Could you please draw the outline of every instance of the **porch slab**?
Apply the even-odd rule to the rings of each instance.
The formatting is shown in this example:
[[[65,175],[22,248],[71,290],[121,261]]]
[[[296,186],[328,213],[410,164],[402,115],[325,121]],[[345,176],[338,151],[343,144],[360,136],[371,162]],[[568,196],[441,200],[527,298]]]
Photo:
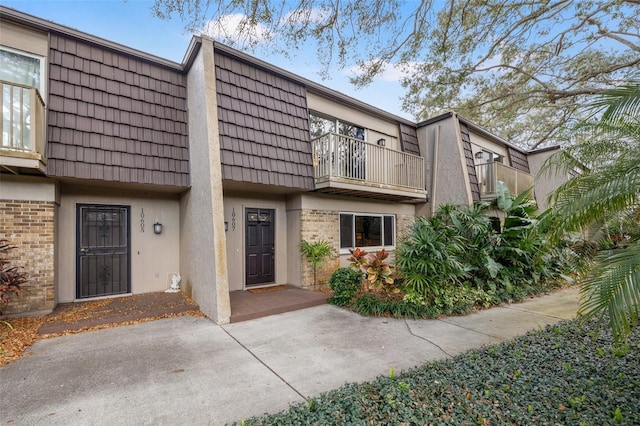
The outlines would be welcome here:
[[[327,300],[330,296],[325,293],[308,290],[289,285],[284,286],[278,286],[271,291],[267,289],[261,292],[239,291],[230,292],[231,312],[230,322],[234,323],[282,313],[288,312],[325,304]]]

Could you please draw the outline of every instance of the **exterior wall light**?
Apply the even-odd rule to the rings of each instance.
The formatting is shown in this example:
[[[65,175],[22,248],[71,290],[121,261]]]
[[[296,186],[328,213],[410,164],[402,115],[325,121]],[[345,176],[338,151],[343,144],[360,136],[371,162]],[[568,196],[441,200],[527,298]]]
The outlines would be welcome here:
[[[155,234],[161,234],[162,230],[162,224],[156,221],[153,226],[153,230]]]
[[[382,139],[377,140],[377,145],[384,147],[386,144],[386,140],[384,138],[380,138]]]

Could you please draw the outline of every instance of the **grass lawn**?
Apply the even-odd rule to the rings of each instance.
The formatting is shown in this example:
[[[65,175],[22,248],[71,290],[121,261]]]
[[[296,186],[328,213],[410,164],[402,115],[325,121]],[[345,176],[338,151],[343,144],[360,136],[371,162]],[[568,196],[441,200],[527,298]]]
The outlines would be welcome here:
[[[498,344],[471,351],[447,360],[433,362],[401,374],[392,372],[371,382],[345,385],[339,389],[319,395],[304,403],[293,405],[285,412],[244,421],[248,425],[322,425],[331,424],[354,425],[425,425],[429,424],[478,425],[640,425],[640,330],[636,330],[624,346],[615,347],[610,334],[604,327],[594,340],[595,323],[582,325],[574,319]]]

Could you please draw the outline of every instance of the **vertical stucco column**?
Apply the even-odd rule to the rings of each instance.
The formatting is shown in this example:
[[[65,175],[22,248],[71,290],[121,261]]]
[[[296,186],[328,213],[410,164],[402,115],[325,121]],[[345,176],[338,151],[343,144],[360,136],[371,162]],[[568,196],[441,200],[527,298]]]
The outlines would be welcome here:
[[[213,41],[203,37],[200,50],[189,71],[188,79],[189,127],[190,163],[191,169],[191,189],[181,199],[181,267],[185,272],[188,287],[201,310],[218,324],[228,323],[230,319],[230,305],[224,222],[223,195],[217,108],[216,86]]]

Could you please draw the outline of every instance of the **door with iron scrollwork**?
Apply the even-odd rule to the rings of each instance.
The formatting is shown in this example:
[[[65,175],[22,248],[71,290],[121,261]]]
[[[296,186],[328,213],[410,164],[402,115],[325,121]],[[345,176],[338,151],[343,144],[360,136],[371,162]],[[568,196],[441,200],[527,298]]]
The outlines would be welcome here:
[[[96,205],[77,205],[77,283],[76,296],[78,299],[130,293],[130,208],[126,206]]]

